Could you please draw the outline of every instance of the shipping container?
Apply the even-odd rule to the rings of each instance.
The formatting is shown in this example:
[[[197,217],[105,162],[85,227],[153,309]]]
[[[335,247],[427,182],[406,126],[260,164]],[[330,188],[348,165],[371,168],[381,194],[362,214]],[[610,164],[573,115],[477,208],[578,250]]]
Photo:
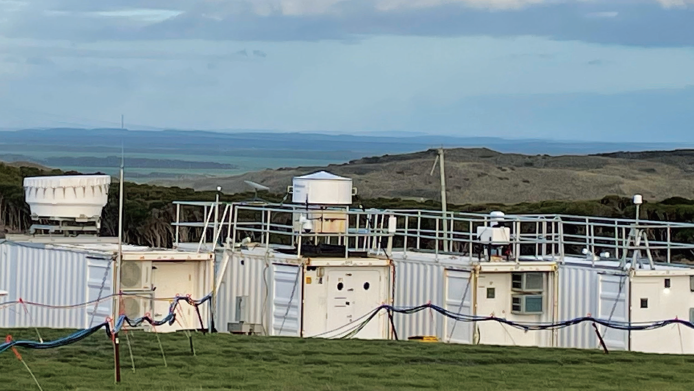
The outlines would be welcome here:
[[[132,319],[148,315],[158,320],[168,315],[173,297],[190,295],[192,299],[200,299],[209,293],[213,284],[214,255],[210,253],[185,252],[172,250],[154,250],[141,247],[124,245],[120,289],[114,292],[117,251],[117,245],[85,238],[80,241],[68,240],[61,245],[60,238],[36,238],[23,241],[7,240],[0,242],[0,286],[9,293],[0,299],[0,328],[23,327],[72,328],[81,329],[102,323],[108,318],[117,315],[114,310],[121,299],[121,311]],[[179,308],[176,323],[158,327],[157,331],[167,332],[180,329],[208,328],[209,305],[200,306],[200,317],[192,306],[183,303]],[[112,296],[119,291],[124,293],[119,300]],[[9,302],[19,302],[11,305],[2,305]]]
[[[267,335],[315,337],[332,337],[349,332],[351,327],[359,324],[378,306],[391,303],[391,281],[392,269],[387,259],[298,258],[279,253],[267,254],[263,248],[226,253],[223,267],[224,273],[217,292],[216,319],[218,331],[251,333]],[[389,337],[390,329],[387,313],[382,310],[356,334],[357,339],[385,339]]]
[[[206,221],[175,222],[177,230],[214,226],[215,240],[223,249],[223,255],[217,263],[216,316],[219,331],[309,337],[407,338],[430,337],[445,343],[483,344],[597,349],[620,350],[666,353],[694,353],[694,329],[675,323],[660,328],[658,321],[694,320],[694,267],[673,263],[690,260],[694,244],[685,240],[694,229],[694,224],[554,214],[509,215],[496,211],[489,214],[412,210],[380,210],[348,207],[347,186],[321,182],[320,205],[306,200],[292,204],[177,202],[177,207],[205,207]],[[208,245],[209,232],[204,232],[196,248]],[[377,309],[371,323],[362,325],[361,320]],[[392,320],[389,313],[378,304],[393,304]],[[650,323],[648,331],[627,330]],[[597,318],[597,323],[575,320],[586,317]],[[387,274],[389,292],[381,282]],[[316,183],[319,178],[303,178]],[[373,290],[377,276],[379,287]]]

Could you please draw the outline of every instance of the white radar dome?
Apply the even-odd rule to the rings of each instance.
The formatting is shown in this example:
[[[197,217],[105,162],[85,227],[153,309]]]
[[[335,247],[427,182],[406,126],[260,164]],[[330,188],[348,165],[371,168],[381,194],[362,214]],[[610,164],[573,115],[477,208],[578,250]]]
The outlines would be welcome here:
[[[30,208],[32,215],[45,218],[99,218],[104,207],[108,200],[108,192],[111,181],[111,177],[107,175],[75,175],[73,176],[59,176],[29,177],[24,179],[25,199]]]
[[[356,194],[356,189],[352,187],[352,179],[338,176],[324,171],[293,178],[293,185],[290,189],[293,203],[307,203],[317,205],[352,205],[352,196]]]

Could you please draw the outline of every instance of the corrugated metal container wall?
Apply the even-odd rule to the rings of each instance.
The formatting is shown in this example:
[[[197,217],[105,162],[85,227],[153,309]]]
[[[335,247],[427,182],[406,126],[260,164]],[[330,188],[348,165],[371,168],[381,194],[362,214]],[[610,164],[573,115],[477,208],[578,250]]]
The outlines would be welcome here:
[[[262,324],[268,332],[266,323],[268,302],[266,298],[268,294],[268,286],[267,282],[269,271],[266,261],[261,257],[227,253],[230,258],[221,284],[218,292],[215,319],[216,328],[220,332],[227,332],[229,323],[237,322],[236,306],[238,297],[243,297],[245,301],[244,305],[247,310],[248,319],[243,319],[248,324]]]
[[[445,307],[443,296],[445,266],[431,262],[422,262],[402,260],[394,260],[395,278],[394,307],[413,307],[430,302],[441,307]],[[394,314],[394,321],[399,338],[404,339],[414,336],[436,336],[441,340],[443,336],[443,331],[446,320],[444,316],[432,310],[425,310],[414,314]]]
[[[19,304],[0,310],[0,327],[10,328],[15,327],[80,328],[87,327],[89,306],[84,304],[88,301],[88,282],[89,260],[90,253],[51,248],[40,245],[6,242],[0,243],[0,283],[9,294],[4,301],[16,301],[20,299],[29,302],[42,304],[42,306],[28,305],[24,308]],[[112,293],[108,291],[104,296]]]
[[[598,292],[598,277],[597,270],[589,267],[564,264],[560,264],[558,269],[559,273],[559,322],[585,316],[589,314],[598,318],[597,298]],[[559,329],[558,347],[571,348],[598,348],[597,341],[595,333],[590,323],[585,322],[577,325]]]
[[[302,321],[303,305],[302,294],[303,290],[302,271],[300,267],[296,265],[274,264],[268,269],[272,271],[271,276],[269,307],[271,323],[268,327],[270,335],[283,336],[301,336],[302,330]]]
[[[214,279],[213,274],[215,260],[207,261],[199,261],[196,266],[196,276],[195,293],[192,295],[194,299],[200,299],[211,293]],[[202,319],[204,327],[208,327],[209,311],[209,303],[206,303],[199,307],[200,315]]]

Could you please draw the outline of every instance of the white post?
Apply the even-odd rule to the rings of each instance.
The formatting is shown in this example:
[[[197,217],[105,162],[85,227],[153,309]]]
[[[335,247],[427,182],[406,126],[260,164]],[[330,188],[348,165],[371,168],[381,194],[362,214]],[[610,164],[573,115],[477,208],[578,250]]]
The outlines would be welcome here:
[[[388,231],[387,252],[386,257],[390,257],[392,253],[394,235],[396,234],[397,230],[397,218],[394,214],[389,215],[387,231]]]
[[[176,208],[176,222],[177,224],[175,230],[175,247],[177,248],[179,244],[180,232],[180,215],[181,205],[177,203]]]
[[[217,189],[215,200],[215,220],[213,228],[213,240],[216,241],[217,239],[218,226],[219,218],[219,195],[221,188],[222,187],[218,186]],[[217,245],[213,242],[213,246]]]

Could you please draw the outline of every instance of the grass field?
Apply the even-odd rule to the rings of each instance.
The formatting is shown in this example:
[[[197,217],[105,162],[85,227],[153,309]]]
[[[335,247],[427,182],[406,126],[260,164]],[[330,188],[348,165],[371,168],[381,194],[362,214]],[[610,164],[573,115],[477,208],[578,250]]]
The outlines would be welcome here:
[[[113,351],[110,341],[102,331],[85,340],[70,346],[49,350],[18,349],[45,390],[210,390],[412,390],[435,389],[462,390],[691,390],[694,377],[691,370],[694,360],[693,356],[670,356],[615,352],[606,355],[599,351],[457,345],[406,341],[342,341],[234,336],[225,334],[206,335],[194,334],[196,357],[192,356],[186,335],[178,333],[161,335],[168,367],[164,363],[155,334],[129,333],[136,369],[133,373],[127,342],[123,335],[121,345],[122,383],[114,386]],[[29,374],[12,352],[0,353],[0,390],[28,390],[37,389]],[[15,339],[36,339],[34,330],[3,330],[1,334],[12,334]],[[43,339],[53,339],[65,335],[66,331],[42,330]]]

